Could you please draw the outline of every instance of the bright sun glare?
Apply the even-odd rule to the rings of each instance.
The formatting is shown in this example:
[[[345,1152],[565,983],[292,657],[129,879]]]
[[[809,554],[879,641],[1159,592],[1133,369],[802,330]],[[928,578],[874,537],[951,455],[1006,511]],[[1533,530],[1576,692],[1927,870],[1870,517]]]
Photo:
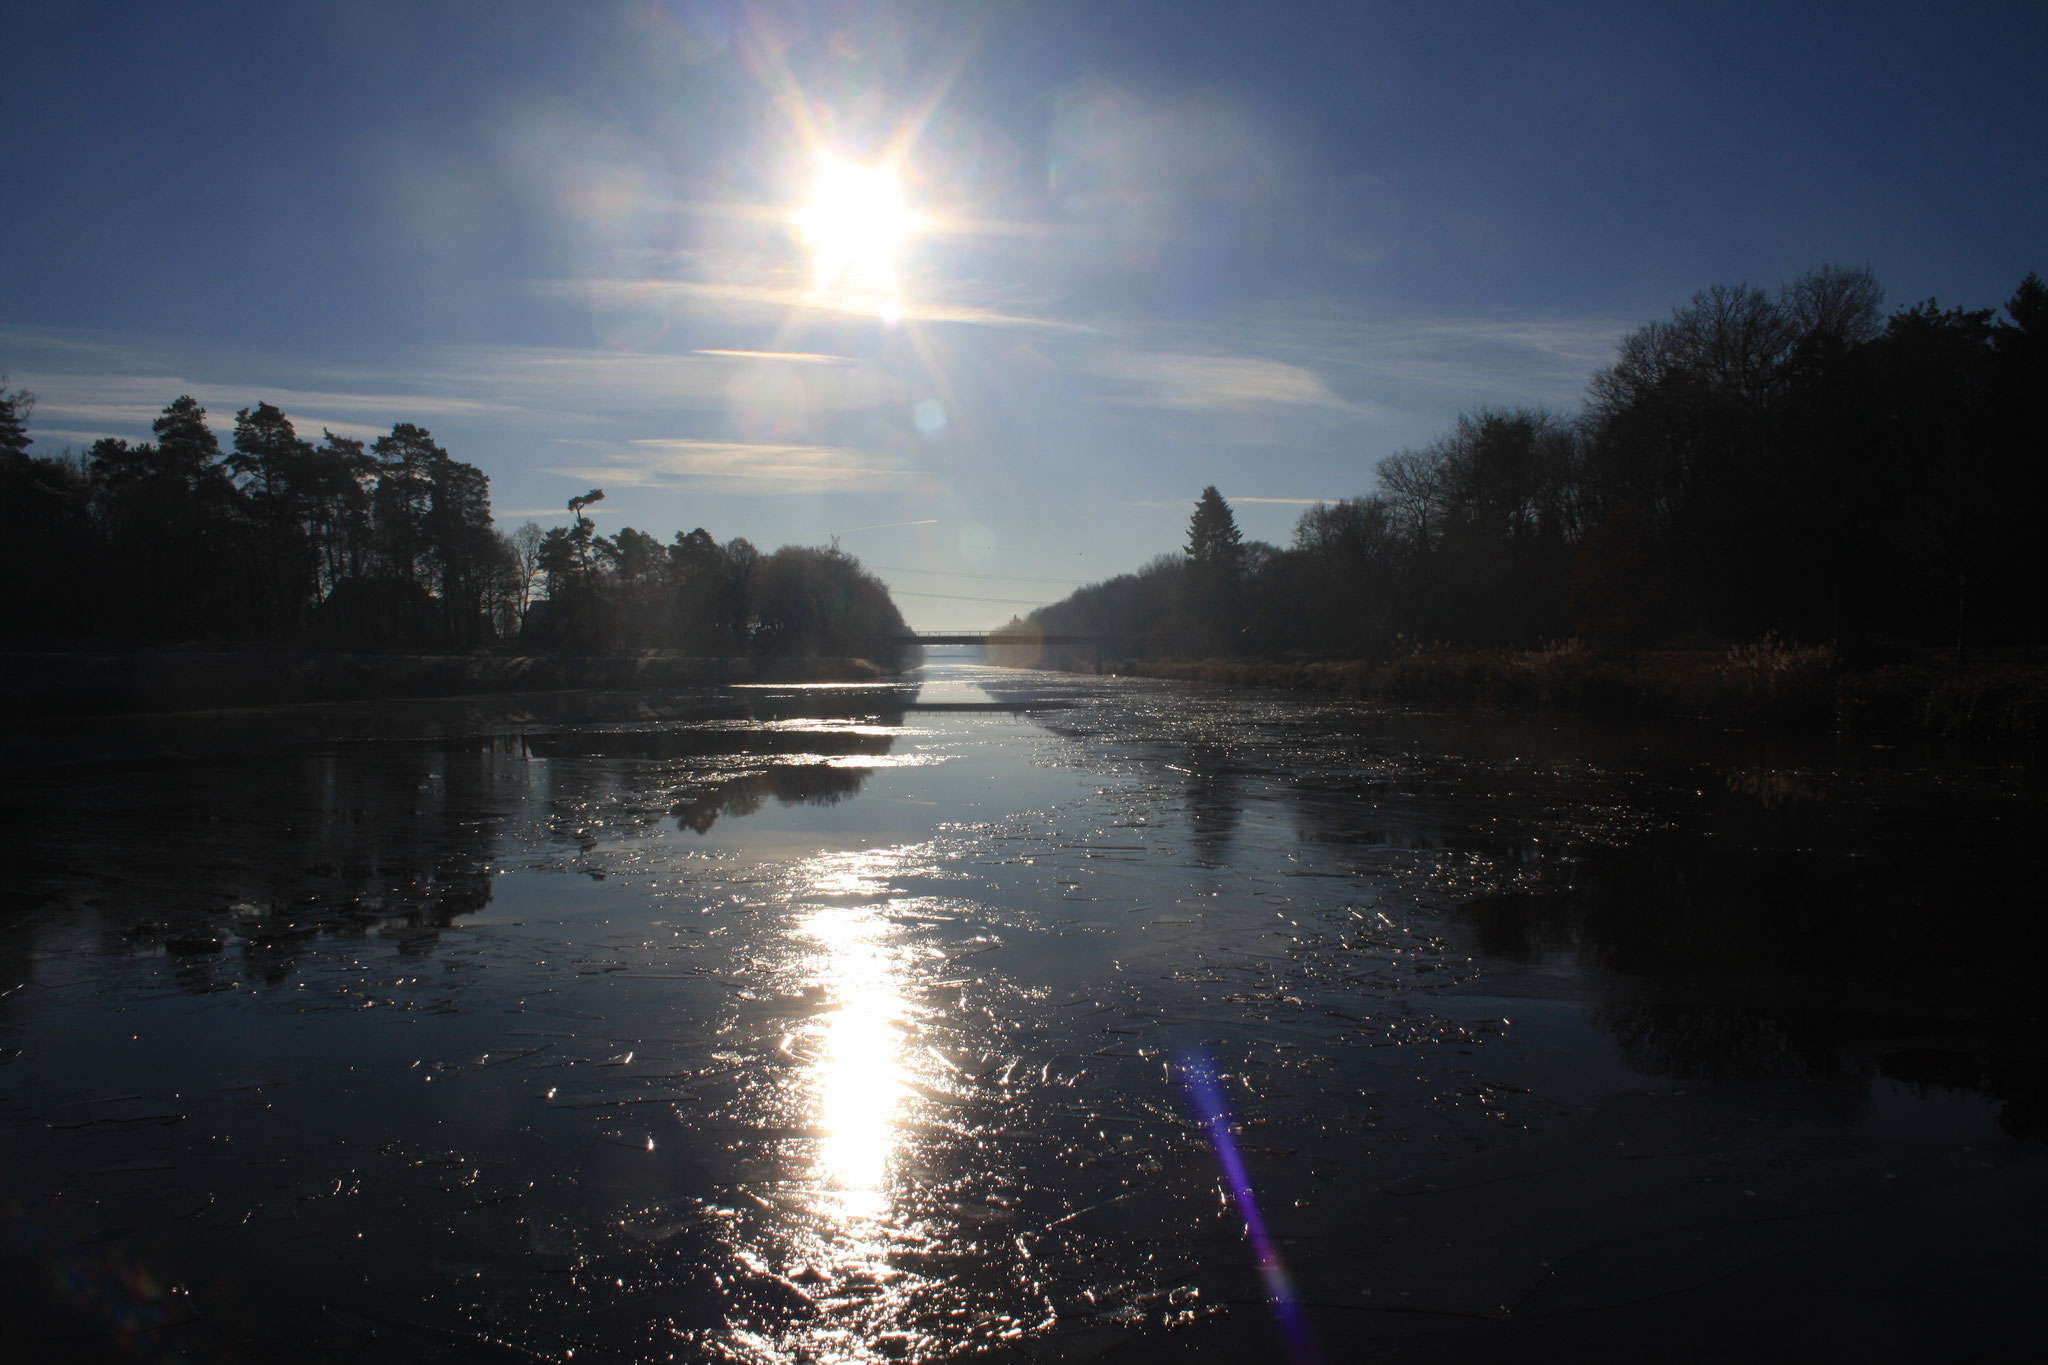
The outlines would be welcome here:
[[[833,158],[823,163],[807,204],[794,218],[811,253],[815,288],[828,301],[893,318],[901,312],[895,259],[904,241],[920,225],[904,202],[895,166],[888,164],[868,166]]]

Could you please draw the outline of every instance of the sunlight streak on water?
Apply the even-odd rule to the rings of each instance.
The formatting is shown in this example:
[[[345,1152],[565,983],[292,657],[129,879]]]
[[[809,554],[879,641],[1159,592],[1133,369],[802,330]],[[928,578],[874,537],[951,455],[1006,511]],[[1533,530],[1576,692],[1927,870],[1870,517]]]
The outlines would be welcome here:
[[[890,888],[890,878],[903,863],[905,850],[882,849],[820,855],[812,860],[805,876],[811,894],[828,897],[884,895]],[[824,911],[803,922],[806,933],[834,954],[834,962],[853,931],[844,920],[834,918],[840,911]],[[859,933],[877,938],[886,927],[878,917],[860,922]]]
[[[903,1135],[900,1111],[910,1090],[905,1039],[913,1007],[906,998],[905,960],[884,902],[861,904],[856,898],[881,895],[912,854],[908,849],[819,854],[804,870],[802,883],[812,897],[842,901],[802,908],[791,929],[807,949],[807,987],[820,993],[822,1007],[806,1037],[804,1091],[817,1140],[803,1200],[822,1237],[810,1247],[808,1272],[827,1299],[865,1285],[865,1312],[890,1316],[890,1304],[904,1288],[889,1262],[890,1252],[909,1234],[894,1188]],[[781,1359],[874,1359],[855,1322],[830,1319],[812,1323],[781,1343]]]
[[[805,932],[825,949],[824,983],[838,1007],[829,1017],[815,1079],[822,1136],[818,1173],[838,1216],[847,1223],[886,1219],[890,1208],[887,1190],[888,1167],[897,1139],[895,1116],[904,1091],[898,1023],[903,1010],[894,958],[886,941],[887,923],[874,908],[845,906],[820,910],[805,921]]]

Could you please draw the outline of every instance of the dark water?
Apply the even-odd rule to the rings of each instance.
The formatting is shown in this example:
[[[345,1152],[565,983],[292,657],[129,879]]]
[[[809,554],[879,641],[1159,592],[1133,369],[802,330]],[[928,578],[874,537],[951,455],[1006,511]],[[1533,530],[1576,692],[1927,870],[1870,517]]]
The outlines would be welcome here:
[[[580,696],[156,718],[13,734],[0,802],[0,1249],[8,1358],[65,1360],[556,1361],[999,1359],[1981,1358],[2035,1341],[2048,1215],[2041,1004],[2043,786],[2024,757],[1382,712],[1310,699],[935,665],[919,689],[767,688],[661,699]]]

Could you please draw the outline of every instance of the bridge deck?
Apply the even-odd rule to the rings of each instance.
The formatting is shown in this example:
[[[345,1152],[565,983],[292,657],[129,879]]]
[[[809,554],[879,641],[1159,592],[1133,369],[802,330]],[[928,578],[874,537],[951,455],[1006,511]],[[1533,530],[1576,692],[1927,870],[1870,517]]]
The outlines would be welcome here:
[[[1033,644],[1080,644],[1095,645],[1102,642],[1102,637],[1093,635],[1057,634],[1015,634],[999,632],[931,632],[910,634],[899,638],[899,643],[925,645],[987,645],[992,643]]]

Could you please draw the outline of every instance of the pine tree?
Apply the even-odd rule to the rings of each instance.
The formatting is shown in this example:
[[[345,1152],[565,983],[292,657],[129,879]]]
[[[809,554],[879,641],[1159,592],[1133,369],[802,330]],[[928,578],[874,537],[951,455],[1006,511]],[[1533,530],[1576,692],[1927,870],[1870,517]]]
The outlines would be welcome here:
[[[1205,577],[1226,582],[1237,579],[1242,563],[1242,537],[1236,526],[1232,510],[1214,485],[1204,488],[1191,519],[1186,551],[1192,568]]]
[[[217,439],[206,421],[206,410],[187,394],[167,405],[153,424],[157,471],[196,491],[206,485],[225,481],[225,471],[217,467],[222,454]]]
[[[24,390],[6,391],[7,375],[0,371],[0,462],[10,465],[25,462],[31,439],[27,433],[27,422],[35,401],[35,395]]]

